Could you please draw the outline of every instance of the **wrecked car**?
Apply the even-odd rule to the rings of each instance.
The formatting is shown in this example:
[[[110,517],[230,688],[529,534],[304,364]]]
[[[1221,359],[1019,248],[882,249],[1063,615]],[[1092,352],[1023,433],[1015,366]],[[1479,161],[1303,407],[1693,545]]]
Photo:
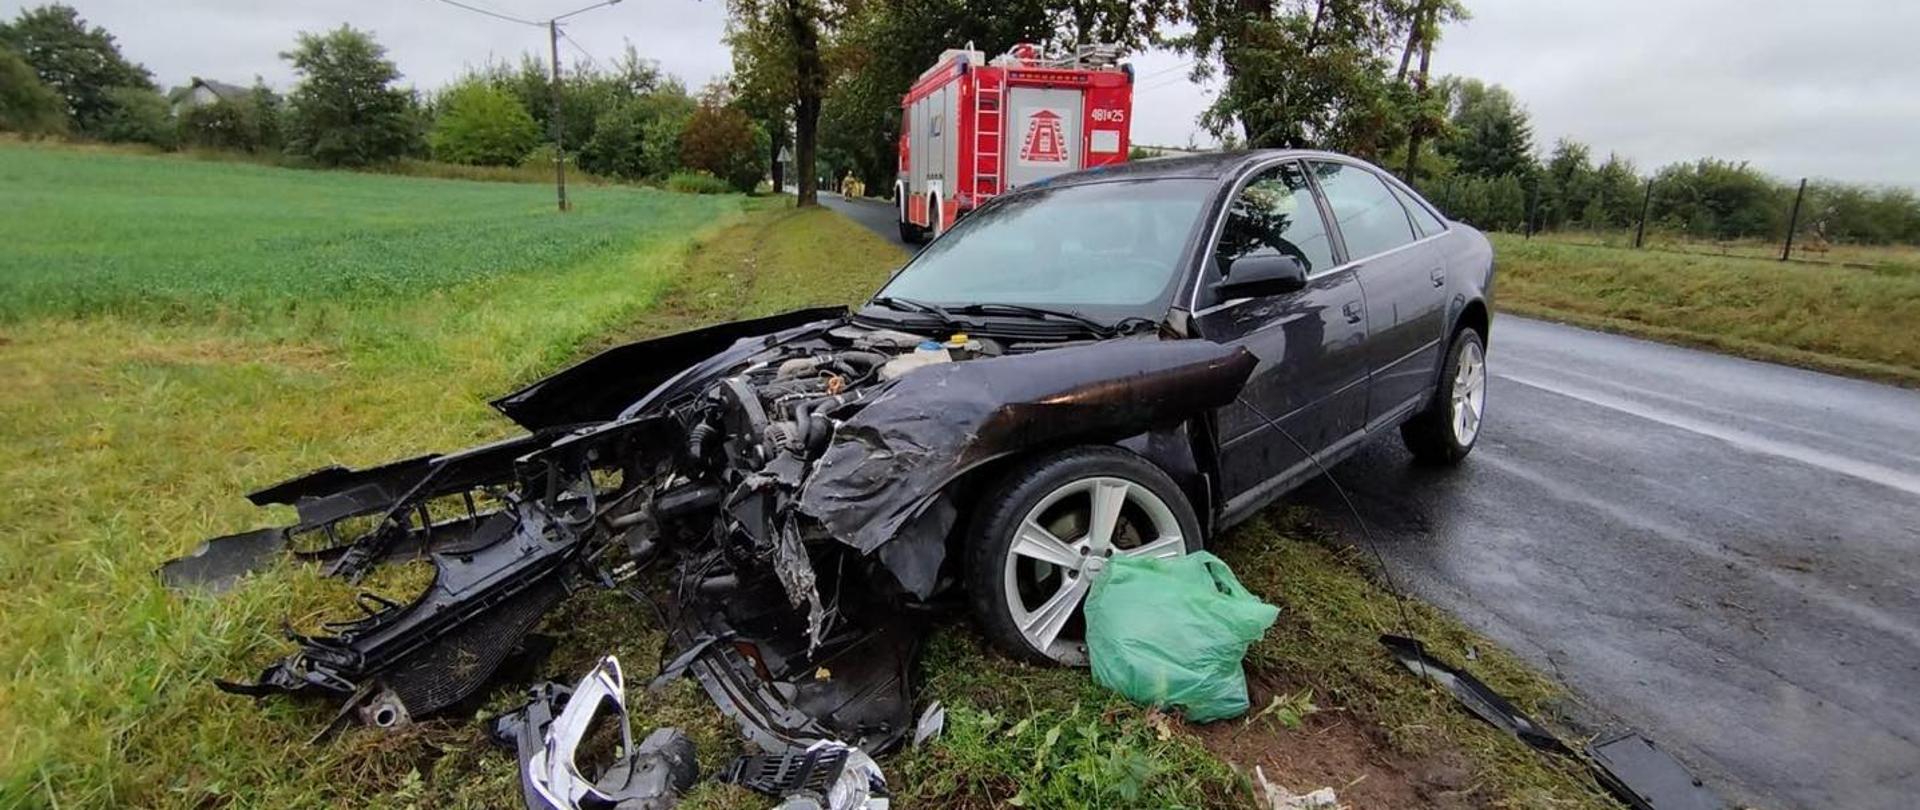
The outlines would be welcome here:
[[[1324,152],[1272,151],[1145,161],[1058,177],[993,199],[918,253],[858,310],[814,309],[731,323],[616,347],[492,402],[525,433],[489,445],[358,469],[324,468],[250,494],[254,504],[293,506],[293,524],[220,538],[162,571],[171,582],[220,584],[287,553],[355,582],[387,562],[429,559],[434,581],[414,603],[365,596],[356,615],[313,635],[292,634],[297,650],[250,682],[221,684],[237,694],[318,693],[343,702],[341,717],[389,727],[449,708],[476,692],[555,604],[584,587],[622,587],[658,613],[670,632],[662,677],[692,676],[761,750],[794,753],[828,739],[880,754],[912,732],[914,660],[929,614],[962,596],[985,635],[1011,655],[1039,663],[1085,663],[1080,602],[1113,556],[1183,556],[1374,436],[1396,429],[1419,459],[1455,463],[1473,448],[1483,413],[1492,262],[1486,238],[1445,218],[1404,184],[1362,161]]]

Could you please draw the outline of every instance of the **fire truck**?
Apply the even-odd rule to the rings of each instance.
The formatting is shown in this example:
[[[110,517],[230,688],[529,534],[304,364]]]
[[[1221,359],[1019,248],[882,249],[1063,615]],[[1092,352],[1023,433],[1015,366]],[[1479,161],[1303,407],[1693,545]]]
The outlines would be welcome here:
[[[1125,162],[1129,148],[1133,75],[1131,66],[1118,64],[1119,48],[1109,45],[1084,46],[1065,56],[1046,58],[1035,44],[1022,44],[989,62],[977,49],[951,49],[918,78],[902,100],[902,129],[898,146],[898,176],[895,189],[901,238],[912,243],[940,234],[958,218],[995,195],[1071,170]]]

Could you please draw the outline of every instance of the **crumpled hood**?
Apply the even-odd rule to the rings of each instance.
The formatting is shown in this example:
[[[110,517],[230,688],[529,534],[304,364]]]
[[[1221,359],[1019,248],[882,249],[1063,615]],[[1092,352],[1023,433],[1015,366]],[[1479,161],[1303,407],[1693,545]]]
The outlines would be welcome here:
[[[1180,422],[1233,401],[1258,361],[1243,349],[1200,340],[1162,340],[1147,336],[927,367],[895,380],[840,425],[799,493],[798,509],[820,522],[839,539],[867,553],[890,541],[947,484],[976,465],[1009,453],[1066,444],[1116,440]]]

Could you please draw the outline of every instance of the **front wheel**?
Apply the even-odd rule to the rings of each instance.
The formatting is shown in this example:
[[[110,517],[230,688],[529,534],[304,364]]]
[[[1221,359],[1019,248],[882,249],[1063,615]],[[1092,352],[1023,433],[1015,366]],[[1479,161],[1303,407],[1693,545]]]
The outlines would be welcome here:
[[[1465,458],[1476,443],[1482,424],[1486,403],[1486,359],[1483,339],[1476,330],[1470,327],[1459,330],[1452,342],[1441,377],[1441,383],[1430,406],[1401,426],[1402,441],[1420,462],[1435,464],[1455,464]]]
[[[1115,556],[1176,557],[1201,549],[1199,523],[1187,499],[1166,473],[1137,455],[1117,448],[1085,447],[1042,457],[1015,469],[977,506],[965,562],[969,596],[976,618],[989,639],[1014,656],[1036,663],[1086,665],[1082,605],[1093,580]]]

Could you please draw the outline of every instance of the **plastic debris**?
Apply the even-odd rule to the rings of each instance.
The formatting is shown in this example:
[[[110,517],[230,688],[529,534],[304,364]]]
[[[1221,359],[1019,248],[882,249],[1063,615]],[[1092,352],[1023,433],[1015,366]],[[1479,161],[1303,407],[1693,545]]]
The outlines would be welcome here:
[[[1114,557],[1093,584],[1085,605],[1087,645],[1094,681],[1144,705],[1182,708],[1188,721],[1204,722],[1240,716],[1250,708],[1242,662],[1249,644],[1259,639],[1275,620],[1279,611],[1246,591],[1223,561],[1208,552],[1173,558]]]
[[[1256,786],[1259,792],[1258,799],[1266,810],[1336,810],[1341,807],[1334,790],[1330,787],[1323,787],[1305,794],[1295,794],[1286,788],[1273,783],[1265,775],[1263,769],[1256,765]]]

